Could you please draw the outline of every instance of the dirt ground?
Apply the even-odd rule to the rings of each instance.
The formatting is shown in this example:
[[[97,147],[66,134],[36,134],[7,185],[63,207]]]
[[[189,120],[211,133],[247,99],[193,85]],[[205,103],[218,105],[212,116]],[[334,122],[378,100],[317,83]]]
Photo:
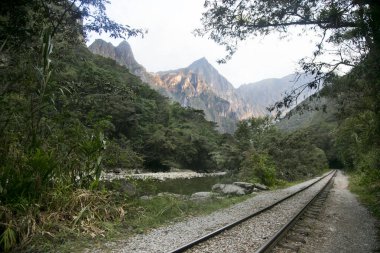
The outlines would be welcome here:
[[[308,238],[306,244],[301,248],[301,252],[308,253],[369,253],[379,249],[379,245],[376,228],[377,221],[371,215],[366,208],[359,203],[355,195],[348,190],[348,177],[339,171],[335,179],[334,185],[330,192],[322,212],[314,225],[314,230]]]

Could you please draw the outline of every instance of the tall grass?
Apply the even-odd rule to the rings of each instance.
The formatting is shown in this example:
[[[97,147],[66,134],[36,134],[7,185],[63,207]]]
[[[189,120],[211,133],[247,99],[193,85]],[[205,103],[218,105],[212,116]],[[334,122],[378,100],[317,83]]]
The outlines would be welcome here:
[[[119,222],[123,220],[125,215],[133,209],[123,197],[110,192],[79,189],[76,190],[68,189],[64,191],[53,191],[47,194],[39,203],[29,204],[23,207],[14,205],[4,206],[0,206],[1,230],[0,249],[6,252],[10,250],[25,250],[37,244],[39,240],[49,241],[54,243],[66,236],[75,236],[82,235],[92,237],[104,236],[107,232],[106,222]]]
[[[350,173],[350,188],[354,193],[358,194],[360,200],[368,207],[372,214],[374,214],[380,220],[380,170],[373,169],[365,172],[355,171]]]

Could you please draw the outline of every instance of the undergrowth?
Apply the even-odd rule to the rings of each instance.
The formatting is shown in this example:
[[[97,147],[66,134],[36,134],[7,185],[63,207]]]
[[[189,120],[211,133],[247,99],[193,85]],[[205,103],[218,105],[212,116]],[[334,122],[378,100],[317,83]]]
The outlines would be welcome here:
[[[130,212],[132,208],[125,200],[110,192],[94,191],[79,189],[72,191],[54,191],[47,193],[43,200],[36,203],[17,204],[0,206],[0,217],[2,234],[1,239],[1,246],[3,251],[13,250],[17,252],[21,251],[36,252],[46,252],[46,250],[40,248],[42,244],[49,245],[47,244],[55,245],[62,244],[68,238],[75,238],[82,234],[93,238],[101,236],[105,236],[109,229],[104,225],[108,222],[118,222],[122,220],[128,211]]]
[[[143,233],[151,229],[174,221],[178,221],[188,217],[210,213],[217,210],[245,200],[253,195],[218,199],[216,198],[200,202],[166,196],[144,200],[121,195],[115,192],[111,193],[97,191],[77,190],[67,196],[51,194],[49,208],[37,205],[32,206],[13,214],[8,207],[1,207],[5,212],[7,230],[2,239],[6,243],[15,244],[11,241],[17,237],[12,234],[17,234],[21,241],[17,242],[17,248],[12,248],[16,252],[77,252],[87,248],[97,247],[101,248],[104,243],[118,239],[123,239],[134,234]]]
[[[380,172],[377,170],[372,170],[370,171],[362,172],[358,172],[358,171],[350,173],[350,190],[359,196],[360,201],[365,205],[366,205],[373,215],[379,219],[380,219]]]
[[[28,252],[78,252],[87,248],[102,248],[105,243],[119,239],[124,239],[134,234],[143,233],[162,225],[181,220],[187,217],[196,216],[209,213],[224,208],[252,197],[251,195],[223,198],[213,198],[206,201],[191,201],[187,198],[175,197],[169,195],[149,197],[145,199],[141,199],[139,194],[120,191],[120,182],[116,181],[113,188],[108,189],[101,187],[92,190],[76,189],[62,187],[52,190],[37,202],[29,203],[24,199],[8,205],[0,205],[0,226],[2,233],[0,244],[3,251]],[[294,184],[283,181],[273,188],[284,188]],[[146,184],[136,182],[135,189],[146,188]],[[151,187],[156,187],[153,183]]]

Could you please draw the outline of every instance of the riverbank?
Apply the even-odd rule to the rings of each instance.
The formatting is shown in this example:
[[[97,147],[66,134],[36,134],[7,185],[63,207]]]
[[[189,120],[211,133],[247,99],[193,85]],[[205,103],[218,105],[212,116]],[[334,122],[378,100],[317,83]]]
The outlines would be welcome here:
[[[205,177],[223,176],[227,174],[226,172],[204,173],[200,173],[191,171],[177,172],[173,172],[139,173],[135,173],[125,172],[121,170],[116,171],[118,172],[103,172],[101,175],[101,180],[110,180],[127,178],[138,179],[155,179],[163,181],[170,179],[187,179]]]

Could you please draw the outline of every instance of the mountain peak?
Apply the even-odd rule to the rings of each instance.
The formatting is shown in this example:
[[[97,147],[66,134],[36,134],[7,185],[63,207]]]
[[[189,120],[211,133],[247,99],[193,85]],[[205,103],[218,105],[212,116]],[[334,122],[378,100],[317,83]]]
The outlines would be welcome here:
[[[122,41],[122,43],[121,41],[117,47],[118,48],[125,48],[131,50],[131,47],[129,43],[125,40]]]
[[[203,57],[195,61],[187,67],[187,69],[195,73],[203,75],[206,79],[209,78],[211,78],[213,76],[220,76],[219,72],[211,65],[205,57]],[[207,80],[210,81],[212,80]]]
[[[89,47],[90,49],[93,48],[113,48],[113,47],[112,43],[104,41],[105,40],[100,39],[96,39]]]
[[[207,57],[203,57],[199,59],[194,62],[195,64],[195,62],[202,63],[209,63],[207,59],[205,58]]]
[[[100,39],[96,39],[89,47],[89,50],[94,53],[105,57],[113,59],[121,65],[127,67],[130,71],[132,73],[136,75],[141,77],[143,81],[147,82],[148,77],[147,76],[145,68],[138,63],[135,59],[130,45],[127,41],[123,41],[116,47],[111,43]]]
[[[221,75],[215,67],[211,64],[208,61],[204,56],[194,62],[185,69],[191,72],[200,75],[213,91],[218,95],[225,99],[232,94],[234,89],[232,85],[225,77]]]
[[[205,57],[203,57],[195,61],[191,64],[190,65],[188,68],[192,69],[197,68],[207,67],[208,68],[212,67],[213,69],[213,67],[208,61]]]
[[[95,39],[95,41],[91,44],[108,44],[112,45],[112,43],[104,41],[103,39]]]

